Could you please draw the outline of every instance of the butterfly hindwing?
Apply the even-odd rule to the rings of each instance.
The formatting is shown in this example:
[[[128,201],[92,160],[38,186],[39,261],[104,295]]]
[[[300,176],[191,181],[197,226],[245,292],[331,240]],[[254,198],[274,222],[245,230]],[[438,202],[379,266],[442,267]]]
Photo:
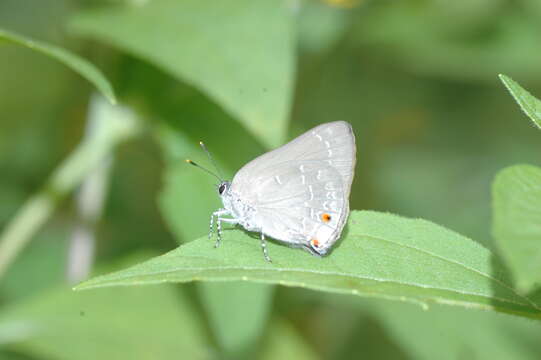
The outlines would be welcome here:
[[[322,254],[337,240],[349,211],[347,196],[341,174],[334,168],[321,161],[304,161],[291,161],[263,170],[260,175],[253,178],[254,202],[263,232],[270,237],[299,246],[310,246],[311,242],[317,245]]]

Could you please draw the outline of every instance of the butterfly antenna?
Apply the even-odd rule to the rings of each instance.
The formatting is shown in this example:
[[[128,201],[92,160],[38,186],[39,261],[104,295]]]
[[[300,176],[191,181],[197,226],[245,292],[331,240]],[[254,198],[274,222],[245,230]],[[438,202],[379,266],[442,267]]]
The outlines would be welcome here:
[[[202,141],[200,141],[200,145],[207,155],[209,159],[215,168],[219,176],[220,181],[223,181],[223,175],[220,170],[220,169],[214,159],[211,155],[211,154],[208,150],[205,145]]]
[[[207,169],[192,161],[193,160],[186,159],[186,162],[194,166],[199,168],[208,173],[214,176],[215,177],[221,182],[223,181],[220,177],[213,172]]]

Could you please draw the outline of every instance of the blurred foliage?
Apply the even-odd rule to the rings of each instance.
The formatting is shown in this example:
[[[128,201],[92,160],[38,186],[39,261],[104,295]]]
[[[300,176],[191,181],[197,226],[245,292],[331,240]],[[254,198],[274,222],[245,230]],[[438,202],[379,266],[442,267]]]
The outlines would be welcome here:
[[[161,0],[148,2],[143,6],[134,6],[126,8],[106,8],[101,10],[84,12],[75,17],[70,24],[74,32],[101,40],[134,54],[203,91],[232,114],[263,142],[275,146],[281,144],[284,139],[292,92],[294,60],[293,25],[294,19],[286,2],[261,0],[238,0],[215,3],[193,0]],[[214,22],[220,26],[208,26]]]
[[[4,342],[6,348],[19,350],[39,357],[65,359],[93,359],[97,357],[111,359],[117,358],[136,359],[174,358],[180,353],[191,359],[209,359],[214,351],[207,343],[207,338],[195,312],[183,294],[178,293],[174,288],[167,286],[154,289],[148,288],[123,288],[90,294],[75,294],[63,285],[60,289],[52,288],[31,299],[5,308],[0,317],[0,333],[10,334]],[[145,326],[134,326],[136,322]]]
[[[541,239],[541,168],[529,165],[515,165],[500,171],[493,184],[493,234],[503,256],[507,261],[515,279],[517,289],[525,294],[541,286],[541,248],[539,239]],[[502,81],[525,113],[537,127],[541,129],[541,100],[534,97],[513,80],[504,75],[499,75]]]
[[[502,254],[508,263],[515,276],[516,286],[521,292],[526,294],[533,290],[541,284],[541,247],[539,243],[541,236],[541,168],[528,165],[517,165],[501,170],[494,183],[493,190],[494,224],[493,228],[494,236],[500,248]]]
[[[132,108],[146,123],[145,135],[117,147],[105,212],[96,227],[96,266],[104,270],[118,269],[141,260],[141,250],[157,254],[207,234],[210,213],[219,205],[212,178],[182,162],[186,158],[209,164],[197,143],[204,140],[227,177],[256,155],[322,122],[347,119],[356,130],[358,163],[351,196],[352,209],[373,209],[433,221],[502,253],[491,238],[490,185],[498,170],[520,162],[539,166],[540,137],[498,80],[497,74],[506,73],[541,98],[541,6],[539,0],[360,0],[294,0],[222,1],[219,5],[188,0],[1,0],[0,28],[75,53],[96,65],[112,83],[120,103]],[[0,281],[0,358],[12,359],[185,358],[351,358],[428,359],[433,357],[538,359],[541,324],[510,316],[439,306],[424,310],[410,305],[331,295],[308,290],[229,283],[206,289],[200,284],[120,288],[72,293],[65,278],[72,232],[80,216],[71,198],[65,200]],[[0,230],[5,228],[22,204],[42,187],[49,175],[71,154],[85,134],[88,107],[93,87],[62,63],[25,48],[1,42],[0,53]],[[531,297],[541,299],[541,290],[532,286]],[[260,256],[256,241],[253,254]]]
[[[77,72],[93,84],[112,103],[116,103],[116,99],[110,83],[105,78],[102,73],[89,62],[63,49],[44,43],[37,41],[0,29],[0,43],[4,42],[11,43],[26,47],[37,51],[47,55],[63,63]]]

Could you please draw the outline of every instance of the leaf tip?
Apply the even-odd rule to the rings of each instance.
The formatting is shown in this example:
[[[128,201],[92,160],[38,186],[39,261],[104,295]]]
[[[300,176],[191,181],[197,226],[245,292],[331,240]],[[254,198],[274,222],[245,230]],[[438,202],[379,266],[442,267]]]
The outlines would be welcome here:
[[[85,282],[81,283],[77,285],[72,287],[72,291],[80,291],[84,289],[85,287],[85,283],[83,283]]]
[[[505,86],[509,88],[509,83],[513,81],[510,77],[504,74],[498,74],[499,79],[500,79]],[[510,89],[509,89],[510,91],[512,90]]]
[[[72,291],[81,291],[90,289],[96,287],[92,280],[94,279],[89,279],[91,280],[84,281],[72,287]]]

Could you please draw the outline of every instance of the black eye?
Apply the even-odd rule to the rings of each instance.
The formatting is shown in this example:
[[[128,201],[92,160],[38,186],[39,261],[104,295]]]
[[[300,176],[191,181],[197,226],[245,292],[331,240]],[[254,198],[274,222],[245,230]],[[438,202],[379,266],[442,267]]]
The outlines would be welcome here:
[[[226,185],[225,184],[221,184],[219,187],[218,192],[219,190],[219,195],[222,195],[226,188]]]

